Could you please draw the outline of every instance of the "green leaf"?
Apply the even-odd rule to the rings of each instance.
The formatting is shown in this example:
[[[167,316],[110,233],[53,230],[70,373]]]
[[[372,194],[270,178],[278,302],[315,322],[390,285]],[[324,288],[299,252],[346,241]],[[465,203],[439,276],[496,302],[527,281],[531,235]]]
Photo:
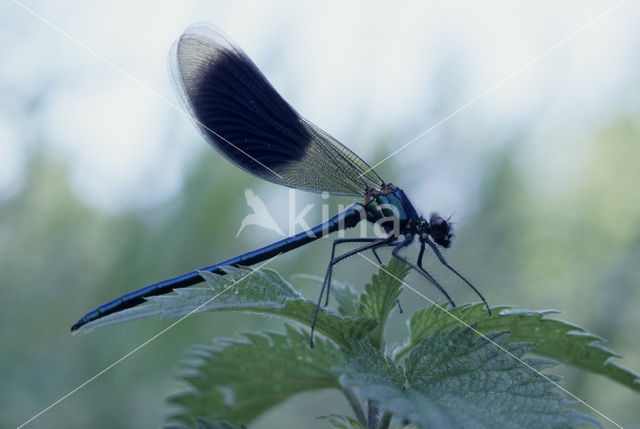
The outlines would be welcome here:
[[[478,337],[470,329],[460,330],[455,329],[444,335],[437,333],[419,343],[408,356],[406,362],[406,373],[409,387],[422,393],[442,408],[455,406],[456,414],[451,417],[460,427],[535,427],[539,428],[576,427],[581,425],[600,426],[595,419],[570,408],[571,402],[563,398],[554,385],[515,358],[522,359],[525,354],[533,348],[534,344],[513,342],[504,346],[509,335],[506,331],[486,333],[486,337],[494,343]],[[528,365],[538,371],[556,365],[553,361],[542,359],[523,359]],[[511,355],[507,354],[495,344],[503,346]],[[558,378],[547,376],[557,382]]]
[[[347,416],[333,415],[328,416],[322,416],[318,418],[326,420],[331,424],[333,428],[338,429],[366,429],[357,419]],[[418,428],[414,425],[392,425],[392,429],[415,429]]]
[[[350,351],[345,351],[345,363],[339,368],[343,375],[339,378],[344,388],[351,389],[362,399],[375,401],[386,410],[392,413],[403,422],[417,422],[428,428],[433,423],[443,421],[438,417],[441,412],[421,395],[404,387],[406,379],[402,368],[387,357],[376,347],[365,340],[352,345]]]
[[[358,306],[359,296],[351,286],[332,282],[332,296],[334,296],[337,303],[337,309],[340,314],[347,316],[358,317]]]
[[[407,357],[405,372],[376,348],[363,342],[352,348],[354,352],[345,352],[346,362],[340,382],[346,387],[351,388],[362,398],[375,401],[403,422],[414,422],[426,428],[516,428],[525,427],[548,428],[569,428],[583,425],[599,427],[599,423],[593,418],[570,408],[571,402],[563,398],[553,384],[485,339],[477,336],[470,330],[455,329],[443,336],[437,332],[418,343]],[[532,344],[512,343],[503,347],[520,359],[532,348]],[[523,360],[538,371],[555,364],[550,360],[536,358]],[[507,332],[491,332],[486,336],[498,344],[504,344],[508,336]]]
[[[235,424],[247,423],[268,409],[303,391],[335,387],[340,388],[337,372],[333,369],[342,359],[339,349],[328,341],[318,340],[312,350],[309,346],[309,334],[286,326],[286,333],[244,334],[247,341],[216,339],[213,346],[200,346],[192,348],[187,359],[181,364],[185,371],[180,377],[190,385],[191,389],[175,395],[169,399],[170,404],[178,407],[178,411],[170,417],[170,424],[179,423],[193,427],[200,418],[215,423],[225,421]]]
[[[489,316],[482,304],[471,304],[449,309],[450,315],[435,305],[414,313],[410,322],[410,342],[396,353],[397,360],[412,349],[416,344],[436,331],[445,332],[463,326],[457,318],[472,326],[480,332],[485,333],[497,330],[509,330],[511,334],[507,342],[527,342],[536,343],[532,353],[545,357],[585,370],[600,374],[619,382],[635,390],[640,392],[640,375],[610,360],[621,356],[603,346],[605,339],[587,332],[579,326],[546,316],[557,311],[551,310],[538,311],[524,310],[515,310],[506,306],[492,307],[493,316]]]
[[[357,419],[347,416],[331,415],[329,416],[322,416],[318,418],[322,419],[327,420],[333,428],[338,429],[366,429]]]
[[[100,327],[146,317],[159,316],[165,319],[176,319],[204,311],[241,311],[267,315],[273,315],[297,321],[310,327],[317,304],[305,298],[278,274],[274,270],[265,269],[255,270],[246,268],[224,267],[227,274],[223,276],[206,272],[200,272],[208,286],[177,289],[171,294],[149,297],[147,303],[101,318],[82,327],[79,331],[84,332]],[[327,336],[340,345],[346,345],[351,338],[361,338],[373,329],[377,322],[373,318],[353,317],[343,317],[332,310],[322,308],[319,313],[316,327],[317,331]]]
[[[371,279],[371,282],[366,285],[360,299],[360,305],[358,311],[359,315],[369,319],[373,319],[377,321],[377,326],[371,331],[370,336],[373,345],[377,347],[381,347],[383,342],[383,336],[385,324],[388,317],[392,310],[396,307],[398,298],[402,290],[402,281],[406,276],[411,268],[396,258],[392,258],[388,266],[381,266],[378,274],[374,274]]]
[[[337,304],[337,312],[344,316],[358,316],[358,295],[352,287],[348,285],[332,279],[331,286],[331,298],[334,298]],[[302,280],[311,282],[318,286],[319,291],[324,281],[323,277],[308,274],[300,273],[292,276],[291,280]]]

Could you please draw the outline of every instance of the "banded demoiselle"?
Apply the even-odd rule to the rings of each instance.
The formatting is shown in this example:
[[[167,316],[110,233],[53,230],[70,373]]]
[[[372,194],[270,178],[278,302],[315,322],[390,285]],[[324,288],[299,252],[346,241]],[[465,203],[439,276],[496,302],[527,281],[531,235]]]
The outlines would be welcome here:
[[[477,289],[445,260],[438,246],[448,249],[454,236],[449,219],[433,214],[427,219],[419,215],[405,193],[398,187],[385,181],[357,155],[334,138],[298,114],[277,92],[243,50],[218,31],[205,24],[197,24],[189,27],[173,45],[170,56],[172,74],[182,101],[206,140],[231,162],[248,172],[265,180],[304,191],[353,196],[362,198],[335,216],[310,229],[261,248],[200,269],[223,275],[223,266],[250,266],[297,248],[334,232],[354,227],[362,221],[379,224],[385,232],[385,237],[368,238],[344,238],[335,240],[318,300],[311,333],[312,345],[315,323],[324,294],[328,300],[333,266],[339,261],[370,249],[380,263],[376,249],[390,246],[392,255],[405,263],[429,281],[455,306],[449,294],[422,265],[426,245],[433,251],[441,263],[474,290],[489,309],[486,301]],[[143,303],[147,297],[160,295],[201,282],[198,270],[155,283],[117,298],[88,313],[71,327],[72,331],[102,317]],[[416,238],[421,246],[415,264],[399,253],[413,243]],[[336,256],[336,246],[347,243],[361,243],[360,247]]]

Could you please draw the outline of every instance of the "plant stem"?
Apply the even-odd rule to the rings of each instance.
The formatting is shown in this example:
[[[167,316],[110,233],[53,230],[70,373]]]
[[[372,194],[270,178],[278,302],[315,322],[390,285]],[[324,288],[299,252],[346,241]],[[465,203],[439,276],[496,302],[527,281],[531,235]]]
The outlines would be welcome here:
[[[379,417],[379,410],[376,405],[375,401],[369,400],[368,403],[368,414],[367,429],[377,429],[378,425]]]
[[[380,421],[380,423],[378,427],[380,429],[388,429],[391,421],[392,414],[386,411],[385,411]]]
[[[352,408],[357,419],[363,426],[367,426],[367,419],[365,415],[362,407],[358,399],[351,389],[345,388],[341,389],[348,400]]]

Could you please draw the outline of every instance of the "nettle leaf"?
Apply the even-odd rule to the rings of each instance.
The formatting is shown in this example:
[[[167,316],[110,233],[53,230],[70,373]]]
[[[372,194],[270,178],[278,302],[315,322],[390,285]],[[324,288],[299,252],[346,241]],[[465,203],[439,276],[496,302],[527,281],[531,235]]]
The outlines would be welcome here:
[[[352,352],[345,352],[346,363],[340,380],[345,387],[354,389],[360,397],[377,402],[380,407],[390,412],[403,423],[414,422],[426,428],[518,428],[525,427],[548,428],[566,428],[584,426],[601,427],[596,420],[571,408],[572,403],[562,397],[553,384],[485,339],[477,336],[470,330],[455,329],[444,335],[435,333],[419,342],[406,357],[404,374],[400,367],[371,345],[361,345]],[[520,359],[533,348],[533,344],[515,343],[504,345],[508,337],[508,332],[491,332],[486,336]],[[552,361],[537,358],[523,360],[538,371],[553,365]]]
[[[352,417],[348,416],[332,415],[327,416],[322,416],[318,418],[322,419],[327,420],[333,428],[338,429],[365,429],[365,427],[356,419]]]
[[[327,420],[333,428],[338,429],[365,429],[365,426],[361,424],[358,420],[352,417],[347,416],[333,415],[328,416],[322,416],[318,418],[322,419]],[[392,425],[390,429],[417,429],[417,426],[413,425]],[[387,427],[385,426],[378,426],[381,427]]]
[[[507,342],[528,342],[535,343],[532,353],[545,357],[585,370],[604,375],[640,392],[640,375],[610,360],[621,356],[603,346],[605,340],[598,336],[585,331],[582,327],[546,316],[558,312],[554,310],[533,311],[529,310],[515,310],[505,306],[492,307],[493,316],[489,316],[482,304],[469,304],[450,309],[444,305],[451,315],[434,305],[413,314],[410,323],[410,342],[396,353],[396,360],[407,353],[423,339],[437,331],[445,333],[462,325],[456,317],[483,333],[499,330],[507,330],[511,332]]]
[[[82,327],[79,331],[84,332],[100,327],[146,317],[159,316],[165,319],[175,319],[204,311],[240,311],[266,315],[273,315],[297,321],[310,327],[316,307],[316,303],[304,297],[297,291],[276,272],[268,269],[255,270],[247,268],[225,267],[227,274],[223,276],[206,272],[200,272],[207,285],[203,287],[192,287],[177,289],[172,293],[148,298],[147,303],[101,318]],[[351,338],[362,338],[376,326],[377,321],[372,318],[342,316],[331,309],[322,308],[319,313],[316,327],[317,331],[325,335],[341,345],[346,345]]]
[[[349,316],[358,317],[358,305],[359,297],[355,290],[351,286],[332,282],[332,296],[334,296],[337,303],[337,309],[339,313],[345,316]]]
[[[357,312],[363,317],[373,319],[378,322],[377,326],[371,331],[370,336],[372,342],[374,346],[379,347],[382,343],[385,324],[392,310],[396,307],[399,296],[402,291],[402,281],[406,276],[410,269],[406,264],[396,258],[392,258],[389,265],[380,267],[379,273],[372,276],[371,282],[366,284],[364,291],[360,297],[360,305]]]
[[[323,419],[329,422],[333,428],[338,429],[365,429],[365,426],[361,424],[358,420],[352,417],[348,416],[332,415],[327,416],[322,416],[318,419]],[[408,425],[390,425],[391,429],[418,429],[418,427],[412,424]],[[385,426],[379,425],[378,427],[387,427]]]
[[[375,401],[384,409],[392,413],[403,422],[416,422],[428,427],[435,422],[446,421],[447,416],[427,400],[424,396],[405,388],[405,377],[403,369],[386,356],[377,348],[365,340],[352,345],[351,350],[344,350],[345,362],[339,369],[343,374],[339,379],[345,389],[352,389],[361,399]]]
[[[268,409],[303,391],[327,388],[340,388],[339,375],[333,368],[343,359],[339,349],[330,342],[318,339],[313,350],[309,346],[309,334],[286,325],[286,333],[244,334],[246,341],[216,339],[213,346],[199,346],[192,348],[182,366],[184,370],[180,376],[192,389],[172,396],[169,400],[170,405],[177,406],[177,411],[169,417],[169,424],[193,427],[204,422],[221,425],[223,421],[238,425],[249,422]]]
[[[514,342],[504,345],[509,335],[507,331],[486,333],[486,338],[478,338],[470,329],[460,330],[455,329],[444,335],[437,333],[422,341],[411,351],[405,363],[408,384],[410,388],[417,390],[442,407],[455,407],[459,413],[452,418],[459,427],[493,428],[498,427],[525,427],[548,428],[588,426],[600,427],[598,421],[569,407],[574,403],[563,398],[556,386],[537,372],[557,364],[547,359],[523,359],[524,355],[533,348],[534,344]],[[546,376],[557,383],[560,377]],[[529,367],[525,366],[518,358],[522,359]]]
[[[330,295],[336,302],[336,308],[339,314],[346,316],[358,316],[358,295],[354,289],[350,286],[332,279]],[[318,292],[324,282],[323,277],[308,274],[300,273],[292,276],[291,280],[299,280],[308,281],[318,286]]]

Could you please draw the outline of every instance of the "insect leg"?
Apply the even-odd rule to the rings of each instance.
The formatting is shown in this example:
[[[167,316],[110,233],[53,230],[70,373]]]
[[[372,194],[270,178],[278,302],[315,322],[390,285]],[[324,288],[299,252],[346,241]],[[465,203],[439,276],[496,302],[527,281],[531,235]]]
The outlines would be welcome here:
[[[396,246],[392,251],[392,255],[408,265],[419,273],[426,278],[443,293],[452,306],[455,307],[455,303],[450,296],[446,291],[427,271],[420,267],[412,263],[405,258],[399,255],[399,250],[403,247],[407,246],[410,242],[405,241]]]
[[[317,303],[311,328],[310,343],[311,347],[313,347],[313,335],[314,333],[318,315],[325,289],[329,292],[329,287],[333,265],[349,257],[361,252],[385,245],[389,242],[390,238],[385,238],[381,239],[375,239],[364,241],[370,243],[350,251],[337,257],[334,257],[333,251],[335,251],[335,242],[334,244],[334,248],[332,252],[332,258],[327,267],[327,269],[323,283]],[[343,240],[353,240],[361,242],[366,239],[340,239]],[[340,241],[343,243],[346,241]]]
[[[440,251],[434,243],[428,238],[422,243],[422,248],[424,248],[424,242],[425,242],[429,245],[436,255],[441,263],[447,268],[455,274],[467,284],[481,299],[485,305],[485,306],[490,316],[491,312],[487,302],[483,296],[469,281],[450,265],[448,263],[445,259]],[[421,257],[418,264],[421,266]],[[422,255],[422,249],[421,252]]]

